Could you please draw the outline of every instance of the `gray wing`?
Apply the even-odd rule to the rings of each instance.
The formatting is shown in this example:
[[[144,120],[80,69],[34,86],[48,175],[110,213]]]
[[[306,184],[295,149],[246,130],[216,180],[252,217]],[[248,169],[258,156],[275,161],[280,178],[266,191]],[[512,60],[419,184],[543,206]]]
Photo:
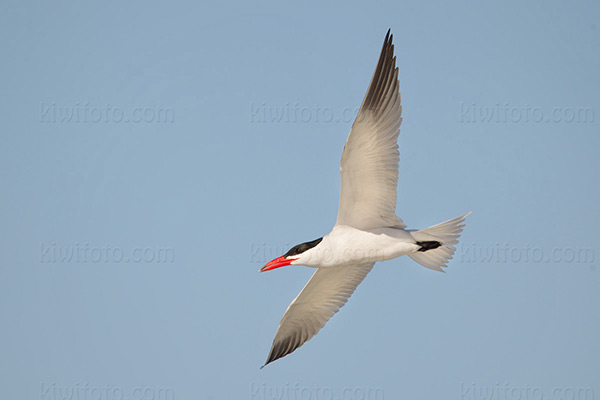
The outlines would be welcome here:
[[[291,353],[317,334],[326,323],[347,301],[357,287],[371,270],[374,263],[353,265],[330,268],[321,268],[317,270],[297,297],[291,302],[282,318],[265,365]]]
[[[393,37],[388,30],[376,69],[358,114],[345,145],[341,161],[341,188],[339,210],[337,220],[337,225],[346,225],[361,229],[368,229],[380,227],[392,227],[405,228],[404,222],[395,215],[397,191],[399,152],[397,143],[402,111],[398,77],[398,69],[395,65],[394,47],[392,43]]]

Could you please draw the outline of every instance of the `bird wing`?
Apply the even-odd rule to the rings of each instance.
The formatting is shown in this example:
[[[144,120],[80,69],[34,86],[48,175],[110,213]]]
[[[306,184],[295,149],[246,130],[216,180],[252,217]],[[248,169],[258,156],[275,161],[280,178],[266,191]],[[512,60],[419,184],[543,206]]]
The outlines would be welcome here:
[[[394,47],[392,43],[393,36],[388,30],[376,69],[360,109],[345,145],[341,160],[341,189],[339,211],[336,224],[347,225],[360,229],[369,229],[379,227],[397,227],[402,229],[406,227],[400,218],[395,215],[397,191],[399,153],[397,141],[401,122],[401,98],[399,90],[398,69],[395,65],[396,58],[393,54]]]
[[[326,323],[345,303],[372,268],[373,263],[326,268],[319,268],[314,274],[298,296],[291,302],[281,320],[265,365],[291,353],[317,334]]]

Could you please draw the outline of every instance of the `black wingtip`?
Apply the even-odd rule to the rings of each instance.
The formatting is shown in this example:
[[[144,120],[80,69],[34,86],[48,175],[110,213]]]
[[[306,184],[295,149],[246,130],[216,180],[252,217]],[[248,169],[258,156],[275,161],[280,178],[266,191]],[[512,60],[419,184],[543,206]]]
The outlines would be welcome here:
[[[259,368],[262,369],[269,364],[275,360],[271,358],[271,356],[272,354],[270,353],[265,363]]]

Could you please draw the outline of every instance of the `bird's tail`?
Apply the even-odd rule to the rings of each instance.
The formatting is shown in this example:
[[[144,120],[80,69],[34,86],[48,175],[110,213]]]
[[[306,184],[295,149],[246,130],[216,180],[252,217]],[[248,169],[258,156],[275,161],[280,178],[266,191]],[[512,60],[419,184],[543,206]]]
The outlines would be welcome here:
[[[421,249],[418,251],[409,255],[413,260],[427,268],[444,272],[442,267],[447,267],[447,262],[452,258],[455,251],[455,245],[458,244],[458,239],[463,229],[465,219],[471,212],[445,222],[438,224],[422,230],[414,231],[410,231],[417,244],[421,244]]]

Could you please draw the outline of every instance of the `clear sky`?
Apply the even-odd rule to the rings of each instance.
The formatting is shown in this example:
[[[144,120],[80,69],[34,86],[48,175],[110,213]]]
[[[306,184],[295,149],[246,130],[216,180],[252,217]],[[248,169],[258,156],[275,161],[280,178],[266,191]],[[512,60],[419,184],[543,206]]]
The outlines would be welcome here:
[[[600,7],[598,1],[549,1],[494,2],[398,1],[380,3],[264,2],[3,2],[0,14],[0,139],[1,212],[0,249],[0,397],[4,399],[273,399],[512,399],[600,399],[600,278],[598,154],[600,142]],[[339,160],[355,111],[363,99],[388,27],[394,34],[404,116],[399,142],[401,156],[397,211],[410,228],[422,228],[473,210],[447,274],[427,270],[406,257],[378,264],[348,303],[315,338],[294,353],[261,370],[283,312],[313,271],[295,266],[259,275],[258,268],[293,245],[327,234],[335,222],[339,192]]]

